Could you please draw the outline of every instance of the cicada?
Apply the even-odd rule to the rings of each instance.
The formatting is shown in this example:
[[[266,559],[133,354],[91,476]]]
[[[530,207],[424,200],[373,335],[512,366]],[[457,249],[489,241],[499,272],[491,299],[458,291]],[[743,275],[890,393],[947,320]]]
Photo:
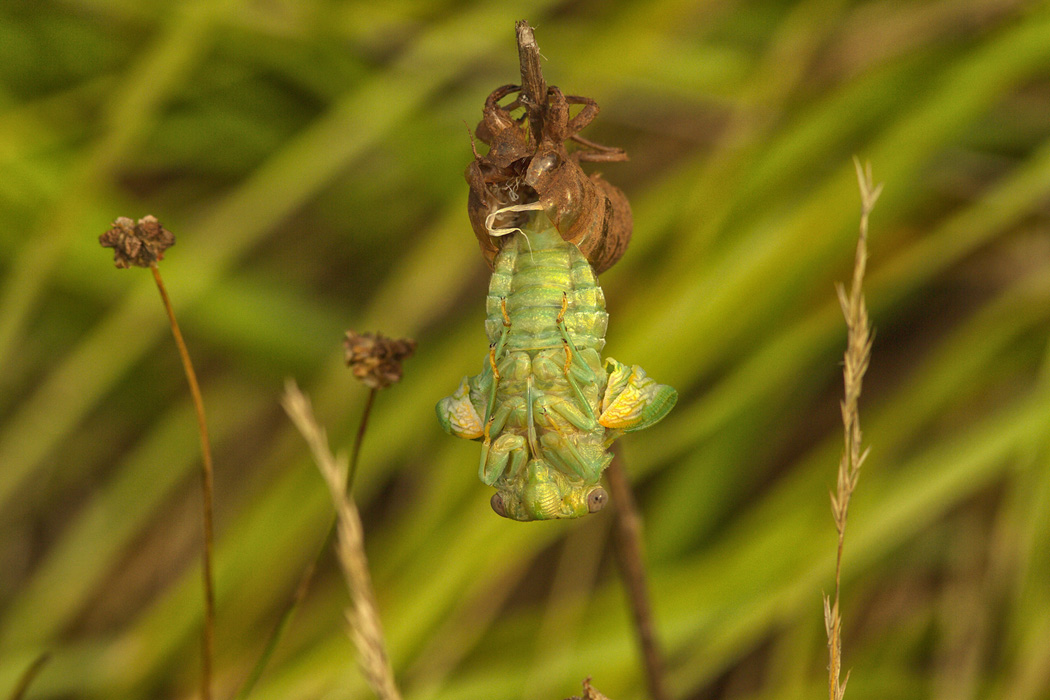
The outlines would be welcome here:
[[[452,435],[481,442],[479,479],[497,489],[490,504],[500,516],[522,521],[577,517],[601,510],[608,498],[599,480],[612,458],[610,445],[621,434],[646,428],[664,418],[678,400],[676,390],[650,379],[641,368],[601,357],[609,317],[594,267],[605,269],[623,254],[630,231],[630,213],[623,193],[599,178],[585,176],[579,165],[579,151],[570,155],[563,144],[596,115],[597,106],[584,98],[567,97],[550,87],[543,137],[530,145],[523,124],[497,103],[516,87],[507,85],[490,95],[478,135],[491,146],[486,157],[477,156],[466,174],[471,186],[469,212],[492,272],[487,299],[486,333],[490,344],[480,374],[464,379],[456,391],[436,404],[439,423]],[[612,149],[594,148],[594,159],[620,159]],[[584,104],[583,111],[570,120],[568,104]]]

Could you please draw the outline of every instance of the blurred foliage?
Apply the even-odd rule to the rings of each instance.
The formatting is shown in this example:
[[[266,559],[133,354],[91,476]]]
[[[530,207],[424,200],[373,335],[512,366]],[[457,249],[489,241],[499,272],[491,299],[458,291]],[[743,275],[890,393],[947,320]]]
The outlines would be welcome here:
[[[1050,692],[1050,374],[1050,12],[1044,3],[994,0],[680,2],[338,2],[334,0],[5,0],[0,17],[0,696],[44,649],[53,653],[27,698],[189,698],[195,690],[201,617],[198,558],[197,434],[177,357],[149,274],[117,271],[96,240],[115,217],[155,215],[179,238],[162,267],[201,377],[217,454],[217,697],[230,697],[247,674],[332,518],[324,485],[277,402],[285,376],[308,389],[335,445],[349,445],[367,392],[340,364],[345,328],[418,339],[403,382],[378,395],[356,489],[393,662],[408,699],[565,698],[588,676],[613,700],[644,696],[629,616],[609,554],[609,511],[579,522],[520,524],[496,518],[475,475],[478,448],[441,433],[432,406],[483,362],[485,270],[465,214],[468,135],[491,88],[518,79],[513,20],[526,17],[536,28],[549,83],[597,99],[604,111],[585,136],[627,149],[633,160],[602,169],[633,201],[636,233],[626,257],[603,278],[611,313],[608,352],[679,388],[683,400],[664,424],[623,441],[644,514],[653,597],[674,694],[683,698],[790,698],[827,696],[821,594],[832,586],[835,534],[828,504],[842,439],[837,406],[845,331],[832,286],[849,278],[860,205],[850,156],[869,160],[885,191],[873,215],[867,296],[877,337],[860,413],[871,450],[851,510],[844,566],[844,667],[852,669],[847,698],[1046,698]],[[258,700],[368,697],[342,626],[346,592],[328,561],[252,697]]]

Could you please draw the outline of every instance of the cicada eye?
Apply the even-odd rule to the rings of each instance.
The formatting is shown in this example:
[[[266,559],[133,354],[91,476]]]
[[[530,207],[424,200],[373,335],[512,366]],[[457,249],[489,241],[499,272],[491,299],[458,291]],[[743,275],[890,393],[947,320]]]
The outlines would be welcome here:
[[[490,504],[494,512],[503,517],[507,517],[503,500],[501,494],[497,492],[491,497]]]
[[[607,493],[602,487],[597,487],[588,494],[587,499],[588,509],[590,513],[594,513],[600,511],[605,505],[608,499]]]

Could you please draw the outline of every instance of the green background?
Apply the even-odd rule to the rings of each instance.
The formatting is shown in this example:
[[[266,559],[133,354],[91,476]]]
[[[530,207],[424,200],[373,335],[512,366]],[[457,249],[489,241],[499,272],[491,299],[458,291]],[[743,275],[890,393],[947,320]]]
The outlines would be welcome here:
[[[0,8],[0,697],[42,649],[54,652],[27,698],[185,698],[195,693],[200,628],[198,442],[184,377],[149,273],[116,270],[96,239],[116,216],[156,215],[178,238],[161,267],[202,381],[216,455],[217,698],[233,696],[327,529],[331,511],[325,487],[277,402],[286,376],[308,390],[335,446],[349,446],[367,393],[340,363],[346,327],[419,340],[402,382],[378,395],[357,484],[380,611],[398,678],[410,700],[567,697],[587,675],[612,700],[643,698],[645,690],[610,545],[611,509],[579,522],[518,524],[493,516],[476,473],[478,446],[441,433],[432,406],[483,363],[486,272],[465,214],[468,134],[490,89],[518,79],[513,20],[535,25],[549,83],[597,99],[603,111],[585,136],[627,149],[632,161],[600,168],[633,201],[636,234],[626,257],[603,277],[610,313],[607,353],[677,387],[682,400],[665,422],[622,441],[642,510],[656,621],[675,698],[826,698],[827,662],[820,594],[833,588],[835,533],[828,504],[842,442],[838,412],[845,331],[832,285],[849,279],[860,207],[851,156],[869,160],[885,191],[873,215],[867,297],[877,335],[860,414],[870,450],[850,514],[844,569],[844,667],[853,671],[846,698],[1050,698],[1050,390],[1047,349],[1050,308],[1050,15],[1045,3],[1000,0],[745,2],[337,2],[333,0],[6,0]],[[329,556],[253,699],[368,698],[344,629],[345,588]]]

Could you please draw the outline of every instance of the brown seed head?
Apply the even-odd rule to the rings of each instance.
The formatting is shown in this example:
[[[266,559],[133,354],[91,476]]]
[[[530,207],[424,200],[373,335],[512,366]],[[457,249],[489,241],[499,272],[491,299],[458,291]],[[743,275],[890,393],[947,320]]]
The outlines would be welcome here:
[[[402,376],[402,362],[413,354],[417,343],[411,339],[394,339],[385,337],[379,333],[367,333],[359,334],[349,329],[344,340],[346,362],[356,378],[373,389],[381,389],[399,381]]]
[[[175,236],[162,226],[154,216],[145,216],[136,223],[126,217],[119,217],[113,223],[113,227],[99,237],[99,241],[102,246],[114,249],[114,262],[117,268],[127,268],[131,266],[148,267],[164,258],[164,251],[175,243]]]

